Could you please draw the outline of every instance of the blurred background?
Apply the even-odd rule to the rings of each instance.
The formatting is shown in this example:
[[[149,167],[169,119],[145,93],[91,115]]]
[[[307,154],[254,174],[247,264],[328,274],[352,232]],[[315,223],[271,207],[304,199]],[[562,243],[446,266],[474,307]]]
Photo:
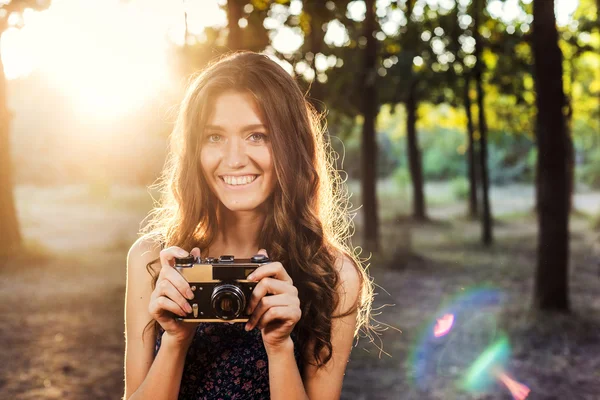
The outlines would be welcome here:
[[[377,286],[375,304],[380,334],[358,340],[347,369],[343,399],[600,399],[600,82],[600,0],[195,0],[103,0],[0,0],[0,315],[0,397],[4,399],[119,399],[123,392],[125,256],[157,194],[150,188],[163,166],[169,133],[189,75],[229,50],[247,49],[268,54],[297,79],[312,103],[327,114],[328,131],[351,196],[355,226],[354,243],[362,248]]]

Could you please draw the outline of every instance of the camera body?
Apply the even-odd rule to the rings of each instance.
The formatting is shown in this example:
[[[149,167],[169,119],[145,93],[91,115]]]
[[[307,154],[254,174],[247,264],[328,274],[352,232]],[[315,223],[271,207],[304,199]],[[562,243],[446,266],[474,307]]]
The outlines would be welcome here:
[[[253,290],[257,283],[246,278],[259,267],[270,262],[268,256],[258,254],[249,259],[237,259],[230,255],[225,255],[218,258],[209,257],[202,259],[191,256],[175,259],[175,267],[188,283],[194,294],[194,298],[188,301],[193,311],[185,317],[177,317],[178,320],[186,322],[247,322],[250,316],[245,311],[250,299]]]

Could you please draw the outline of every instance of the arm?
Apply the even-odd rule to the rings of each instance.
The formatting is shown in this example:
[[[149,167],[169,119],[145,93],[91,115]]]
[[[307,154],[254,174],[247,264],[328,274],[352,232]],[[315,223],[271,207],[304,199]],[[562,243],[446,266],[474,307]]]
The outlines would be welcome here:
[[[153,399],[151,400],[168,399],[177,399],[178,397],[185,359],[187,352],[187,347],[180,344],[174,341],[165,333],[162,339],[161,347],[144,380],[140,386],[128,398],[127,389],[126,390],[125,399],[130,400]]]
[[[151,277],[146,268],[146,264],[159,257],[159,250],[151,242],[140,239],[129,250],[127,265],[127,280],[125,302],[125,337],[126,341],[125,358],[125,400],[132,399],[177,399],[187,350],[191,341],[183,344],[175,340],[165,332],[162,338],[161,348],[154,360],[154,351],[156,336],[156,332],[153,328],[146,331],[142,342],[142,333],[146,325],[153,320],[148,308],[152,292],[151,283]]]
[[[294,344],[289,337],[287,342],[279,348],[273,349],[267,351],[269,368],[269,382],[271,399],[275,400],[284,399],[297,399],[308,400],[309,398],[306,392],[296,361],[294,354]]]
[[[340,399],[344,374],[351,350],[357,321],[357,312],[341,318],[333,318],[332,323],[332,356],[328,363],[318,369],[313,365],[307,364],[304,369],[304,382],[303,382],[294,357],[294,345],[290,338],[279,347],[268,349],[269,374],[271,395],[272,399]],[[351,309],[357,302],[360,289],[360,278],[352,261],[344,259],[344,261],[340,261],[341,266],[339,271],[341,283],[339,289],[340,303],[334,315],[339,315]],[[312,357],[311,348],[304,357]]]
[[[332,357],[325,365],[318,369],[313,365],[306,363],[304,370],[304,385],[309,398],[322,400],[336,399],[340,398],[345,371],[351,352],[357,321],[357,311],[345,317],[332,319],[332,332],[331,336],[332,348]],[[342,315],[356,305],[360,291],[361,283],[360,276],[353,262],[346,258],[338,260],[340,279],[341,283],[338,289],[340,300],[334,315]],[[305,357],[312,357],[310,346]]]

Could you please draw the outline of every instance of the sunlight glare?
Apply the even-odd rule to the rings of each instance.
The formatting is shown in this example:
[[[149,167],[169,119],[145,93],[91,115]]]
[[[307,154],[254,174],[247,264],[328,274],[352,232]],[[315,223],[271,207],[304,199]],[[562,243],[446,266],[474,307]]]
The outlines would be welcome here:
[[[107,0],[100,2],[73,0],[54,0],[47,10],[40,12],[28,10],[24,14],[24,25],[22,29],[9,28],[2,36],[2,58],[7,79],[15,79],[26,76],[36,70],[47,79],[48,83],[70,98],[75,110],[87,117],[105,119],[125,114],[142,105],[145,101],[157,96],[161,90],[168,90],[173,84],[167,52],[175,33],[183,43],[184,23],[184,6],[188,13],[188,32],[194,35],[202,32],[205,26],[226,25],[226,15],[215,1],[202,2],[201,7],[197,2],[175,3],[169,0],[140,0],[125,2],[118,0]]]

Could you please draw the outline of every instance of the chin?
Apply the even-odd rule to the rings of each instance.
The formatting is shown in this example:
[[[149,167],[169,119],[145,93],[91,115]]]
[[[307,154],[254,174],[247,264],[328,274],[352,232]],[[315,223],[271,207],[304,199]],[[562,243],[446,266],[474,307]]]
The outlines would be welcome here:
[[[237,212],[254,211],[261,207],[263,202],[248,201],[228,200],[224,200],[226,201],[221,200],[222,205],[228,210],[233,212]]]

